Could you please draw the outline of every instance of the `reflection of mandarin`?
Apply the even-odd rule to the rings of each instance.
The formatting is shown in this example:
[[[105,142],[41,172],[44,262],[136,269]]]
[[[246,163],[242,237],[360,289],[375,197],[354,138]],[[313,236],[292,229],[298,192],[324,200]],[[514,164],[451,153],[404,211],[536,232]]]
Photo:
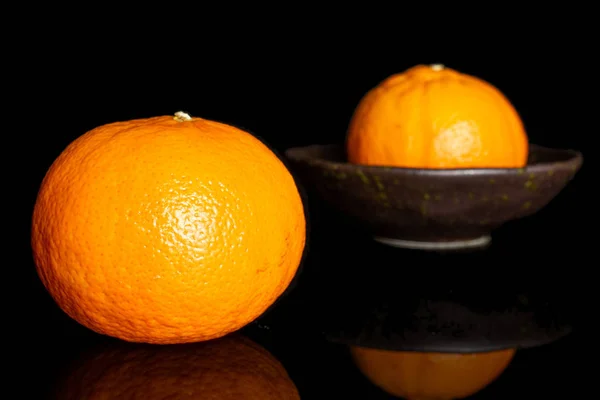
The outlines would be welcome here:
[[[258,317],[285,291],[297,271],[305,244],[305,219],[302,201],[293,178],[281,160],[264,144],[247,132],[222,123],[178,113],[174,116],[164,116],[107,124],[94,129],[74,140],[58,157],[49,169],[41,185],[33,213],[32,246],[38,273],[44,285],[60,307],[76,321],[97,332],[129,341],[167,344],[209,340],[237,330]]]
[[[105,399],[154,400],[177,399],[230,400],[300,400],[297,389],[281,363],[266,350],[254,342],[242,336],[232,335],[206,342],[195,344],[160,346],[117,343],[115,347],[92,353],[76,364],[58,386],[56,398],[60,400],[96,400]]]
[[[459,399],[472,395],[481,390],[492,382],[504,371],[511,361],[515,353],[513,349],[482,353],[463,354],[436,353],[391,351],[351,346],[350,350],[355,363],[362,373],[374,384],[390,394],[412,400],[446,400]]]
[[[528,153],[528,139],[522,122],[516,110],[510,102],[496,87],[478,78],[438,65],[429,66],[419,65],[400,73],[390,76],[366,94],[359,103],[351,120],[347,135],[347,153],[349,161],[356,164],[438,169],[442,168],[501,167],[511,168],[522,167],[526,164]]]

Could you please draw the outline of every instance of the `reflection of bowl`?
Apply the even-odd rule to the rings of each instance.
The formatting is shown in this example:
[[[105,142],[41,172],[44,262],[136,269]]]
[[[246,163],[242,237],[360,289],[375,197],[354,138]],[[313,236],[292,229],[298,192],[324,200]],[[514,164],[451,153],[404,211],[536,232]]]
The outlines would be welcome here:
[[[402,352],[351,346],[350,350],[353,360],[358,368],[372,383],[388,393],[410,400],[446,400],[459,399],[472,395],[481,390],[498,378],[511,362],[515,353],[515,349],[508,349],[491,352],[466,354],[411,352]]]
[[[578,151],[552,149],[531,145],[528,165],[521,169],[452,169],[445,170],[397,168],[359,165],[346,162],[343,145],[314,145],[288,149],[286,154],[294,171],[309,189],[313,189],[321,198],[370,232],[376,240],[392,246],[427,249],[445,249],[487,246],[492,231],[506,222],[534,214],[545,206],[566,186],[582,165],[583,157]]]

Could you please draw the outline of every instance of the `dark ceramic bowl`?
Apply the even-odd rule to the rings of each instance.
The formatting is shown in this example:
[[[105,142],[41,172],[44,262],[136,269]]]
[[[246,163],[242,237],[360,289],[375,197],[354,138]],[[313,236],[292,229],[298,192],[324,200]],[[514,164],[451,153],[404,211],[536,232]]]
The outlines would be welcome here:
[[[323,200],[358,223],[378,241],[392,246],[422,249],[455,249],[486,246],[491,240],[491,232],[506,222],[534,214],[548,204],[568,183],[581,167],[583,160],[581,153],[573,150],[552,149],[534,145],[530,145],[530,154],[527,167],[519,169],[449,169],[445,170],[400,168],[356,165],[347,162],[343,145],[313,145],[288,149],[285,153],[291,164],[291,168],[308,190],[314,192]]]

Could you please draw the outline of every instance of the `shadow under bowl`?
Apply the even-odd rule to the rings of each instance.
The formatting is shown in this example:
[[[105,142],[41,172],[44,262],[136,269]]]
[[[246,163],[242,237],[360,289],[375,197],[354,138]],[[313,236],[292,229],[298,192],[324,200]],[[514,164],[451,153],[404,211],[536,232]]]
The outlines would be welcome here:
[[[293,171],[307,188],[331,206],[352,219],[381,243],[397,247],[421,249],[458,249],[484,247],[490,243],[492,231],[507,222],[531,215],[542,209],[563,189],[579,170],[583,161],[582,153],[574,150],[552,149],[530,144],[529,163],[523,168],[491,169],[418,169],[360,165],[347,162],[344,145],[334,144],[289,148],[285,153]]]

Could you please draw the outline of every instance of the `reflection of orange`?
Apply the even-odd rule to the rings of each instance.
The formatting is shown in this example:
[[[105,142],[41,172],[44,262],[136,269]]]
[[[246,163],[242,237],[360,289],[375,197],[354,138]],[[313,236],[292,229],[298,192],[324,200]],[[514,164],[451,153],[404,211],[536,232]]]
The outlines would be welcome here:
[[[528,139],[520,117],[511,103],[496,87],[478,78],[438,65],[428,66],[418,65],[403,72],[390,76],[366,94],[357,106],[349,127],[347,141],[348,161],[358,164],[437,169],[444,168],[499,167],[511,168],[525,166],[528,154]]]
[[[98,400],[102,399],[157,400],[169,399],[256,400],[300,400],[298,392],[283,366],[265,349],[243,336],[233,335],[211,341],[195,344],[160,346],[129,344],[120,343],[111,348],[91,354],[69,370],[67,376],[57,387],[57,400]]]
[[[175,343],[209,340],[237,330],[262,314],[285,290],[297,271],[305,243],[305,217],[301,198],[291,174],[272,151],[249,133],[225,124],[177,113],[175,117],[165,116],[114,123],[98,127],[76,139],[55,160],[42,182],[33,214],[32,246],[40,278],[57,303],[68,315],[92,330],[132,342]]]
[[[515,349],[510,349],[485,353],[465,354],[402,352],[364,348],[360,347],[351,347],[351,354],[357,366],[366,377],[377,386],[391,394],[411,400],[447,400],[463,398],[471,395],[479,391],[496,379],[510,363],[515,353]]]

